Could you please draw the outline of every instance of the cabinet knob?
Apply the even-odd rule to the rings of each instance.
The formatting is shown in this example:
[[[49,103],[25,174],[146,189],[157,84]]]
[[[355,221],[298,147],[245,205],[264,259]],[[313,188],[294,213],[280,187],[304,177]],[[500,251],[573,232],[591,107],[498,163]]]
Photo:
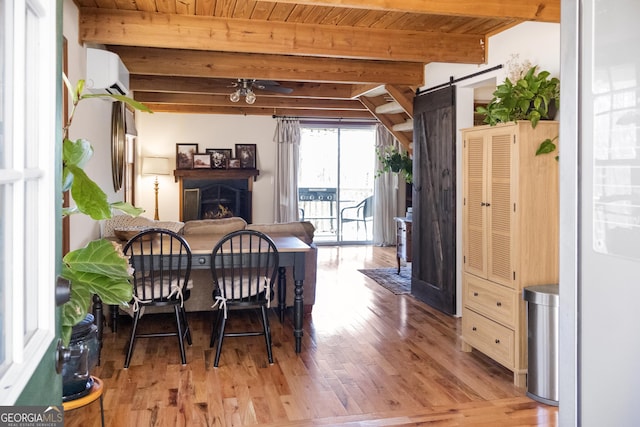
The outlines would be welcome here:
[[[487,204],[485,202],[481,202],[481,206],[486,206]]]
[[[498,344],[500,344],[500,340],[499,339],[495,339],[495,343]]]
[[[477,297],[479,295],[478,292],[474,292],[473,295],[475,297]]]
[[[500,301],[497,302],[497,307],[501,307],[502,305]]]
[[[472,328],[472,331],[476,331],[477,329],[474,325]]]

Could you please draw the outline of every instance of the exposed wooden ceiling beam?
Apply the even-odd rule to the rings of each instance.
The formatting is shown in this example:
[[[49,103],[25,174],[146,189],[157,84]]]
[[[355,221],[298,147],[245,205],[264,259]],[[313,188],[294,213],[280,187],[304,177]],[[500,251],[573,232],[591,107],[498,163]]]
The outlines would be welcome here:
[[[342,110],[340,111],[332,110],[318,110],[312,109],[308,110],[300,109],[276,108],[254,108],[239,103],[238,106],[232,107],[203,106],[199,105],[185,105],[145,103],[154,113],[161,113],[165,112],[170,113],[201,114],[224,114],[247,115],[258,115],[300,117],[344,118],[367,119],[375,118],[367,111]]]
[[[370,113],[378,119],[394,136],[403,146],[407,151],[412,152],[412,140],[404,133],[393,130],[393,125],[396,123],[391,119],[390,115],[380,115],[376,114],[375,110],[377,106],[372,100],[364,96],[359,99],[366,108],[370,111]]]
[[[386,85],[385,87],[390,96],[400,105],[410,118],[413,118],[413,109],[414,91],[411,90],[411,88],[403,88],[392,85]]]
[[[560,23],[560,0],[483,0],[480,6],[477,1],[469,0],[455,0],[451,1],[435,0],[278,0],[279,3],[298,4],[312,6],[322,6],[377,10],[418,13],[462,16],[473,17],[493,17],[497,16],[525,20]],[[259,2],[272,1],[274,0],[255,0]]]
[[[96,44],[221,51],[228,52],[259,53],[281,55],[293,55],[394,61],[417,62],[484,63],[483,36],[451,33],[408,31],[344,26],[291,23],[262,20],[232,19],[109,9],[80,8],[79,38],[83,42]]]
[[[300,98],[292,99],[269,97],[258,95],[254,104],[246,105],[242,106],[246,108],[279,108],[302,109],[335,110],[345,110],[366,111],[366,108],[358,100],[336,100],[304,99]],[[228,95],[189,94],[169,93],[141,92],[135,94],[135,99],[146,104],[171,104],[232,107],[237,107],[238,103],[231,102]],[[244,104],[244,98],[241,98],[240,103]]]
[[[132,74],[160,75],[219,78],[251,78],[281,81],[285,80],[319,82],[363,83],[385,83],[414,86],[422,86],[424,77],[424,66],[419,63],[341,59],[333,58],[301,57],[278,55],[244,54],[221,52],[202,52],[190,50],[147,48],[120,46],[110,46],[109,49],[118,54]]]
[[[361,96],[364,96],[369,92],[377,90],[381,88],[383,89],[385,85],[377,84],[370,84],[368,85],[354,85],[352,86],[351,97],[355,99]]]
[[[132,74],[130,78],[130,87],[135,93],[144,92],[194,93],[213,94],[229,94],[233,89],[230,84],[236,79],[231,78],[227,79],[200,78],[194,77],[162,76],[142,75]],[[337,99],[352,99],[352,84],[323,83],[315,83],[287,82],[281,85],[294,90],[289,94],[276,94],[256,89],[256,93],[262,96],[272,96],[298,98]]]

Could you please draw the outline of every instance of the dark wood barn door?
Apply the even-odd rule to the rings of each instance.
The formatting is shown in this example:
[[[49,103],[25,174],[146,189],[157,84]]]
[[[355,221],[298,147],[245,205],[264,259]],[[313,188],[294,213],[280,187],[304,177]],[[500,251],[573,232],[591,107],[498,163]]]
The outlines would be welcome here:
[[[456,286],[456,175],[455,142],[456,138],[455,125],[455,86],[418,96],[414,99],[414,107],[413,226],[412,247],[413,251],[412,272],[412,295],[447,314],[455,314]]]

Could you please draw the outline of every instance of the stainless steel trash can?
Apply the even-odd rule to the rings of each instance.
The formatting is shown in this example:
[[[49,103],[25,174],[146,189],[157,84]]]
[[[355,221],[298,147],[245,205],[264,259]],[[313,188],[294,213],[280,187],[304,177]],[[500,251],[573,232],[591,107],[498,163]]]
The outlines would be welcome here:
[[[523,297],[527,304],[528,344],[528,362],[527,395],[537,401],[550,405],[558,406],[558,364],[559,286],[555,284],[525,287],[523,291]]]

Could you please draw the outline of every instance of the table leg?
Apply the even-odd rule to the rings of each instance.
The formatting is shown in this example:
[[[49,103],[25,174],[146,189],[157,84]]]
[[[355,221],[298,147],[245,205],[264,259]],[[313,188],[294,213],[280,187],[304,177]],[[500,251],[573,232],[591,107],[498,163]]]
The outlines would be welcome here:
[[[294,313],[294,326],[295,348],[296,353],[301,353],[301,341],[303,334],[303,280],[296,280],[295,283]]]
[[[285,314],[286,308],[286,267],[279,267],[278,284],[278,305],[280,321],[282,324],[284,321]]]
[[[103,311],[103,304],[100,298],[97,294],[94,294],[92,299],[93,299],[93,310],[94,321],[97,328],[98,342],[99,348],[97,365],[100,366],[101,357],[101,353],[103,338],[103,328],[104,324]]]
[[[303,282],[305,274],[305,253],[296,253],[294,260],[294,283],[295,285],[294,290],[295,294],[294,299],[294,327],[295,349],[296,353],[301,353],[301,344],[303,333],[303,317],[304,313],[303,298]]]
[[[110,306],[111,320],[111,327],[112,333],[116,333],[117,331],[118,306],[116,305],[112,305]]]
[[[106,426],[105,425],[104,420],[104,414],[103,399],[103,395],[100,395],[100,399],[99,397],[100,403],[101,419],[101,423],[102,427]]]
[[[400,274],[401,268],[401,259],[399,255],[397,258],[397,263],[398,267],[397,274]]]

